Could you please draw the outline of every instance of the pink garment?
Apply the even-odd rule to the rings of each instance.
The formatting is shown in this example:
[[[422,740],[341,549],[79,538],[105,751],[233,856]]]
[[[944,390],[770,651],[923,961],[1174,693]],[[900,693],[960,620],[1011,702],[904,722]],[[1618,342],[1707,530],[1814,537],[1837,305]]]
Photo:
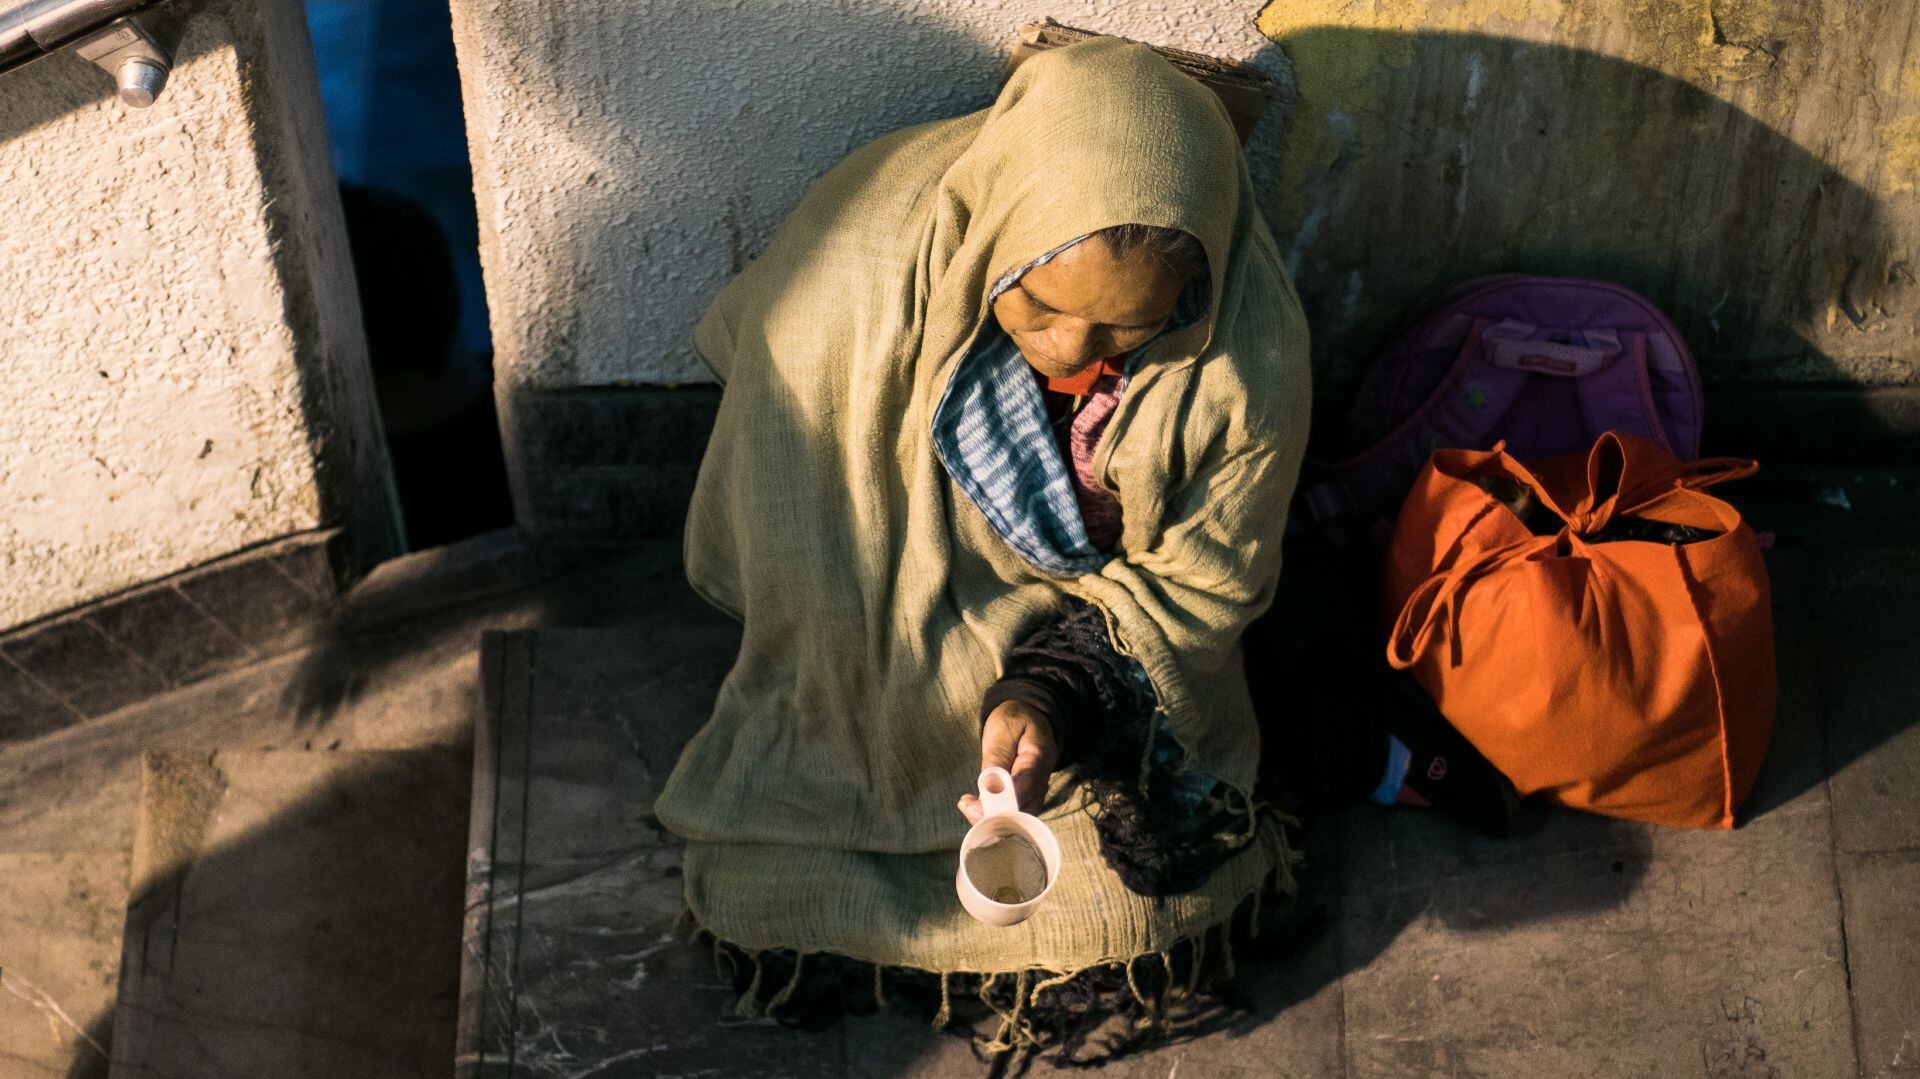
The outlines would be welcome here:
[[[1083,406],[1073,417],[1064,439],[1066,456],[1074,482],[1075,494],[1089,539],[1094,547],[1103,552],[1111,552],[1122,534],[1122,508],[1114,495],[1098,483],[1093,468],[1094,451],[1116,408],[1126,381],[1125,375],[1104,375],[1095,382]]]

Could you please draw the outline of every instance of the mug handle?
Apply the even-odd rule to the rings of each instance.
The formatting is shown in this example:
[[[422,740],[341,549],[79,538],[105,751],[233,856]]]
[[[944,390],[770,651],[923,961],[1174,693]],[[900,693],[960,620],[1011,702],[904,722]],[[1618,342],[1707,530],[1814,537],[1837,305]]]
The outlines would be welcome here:
[[[1007,769],[997,766],[993,766],[981,771],[977,782],[978,796],[982,806],[984,816],[989,817],[1020,812],[1012,778]]]

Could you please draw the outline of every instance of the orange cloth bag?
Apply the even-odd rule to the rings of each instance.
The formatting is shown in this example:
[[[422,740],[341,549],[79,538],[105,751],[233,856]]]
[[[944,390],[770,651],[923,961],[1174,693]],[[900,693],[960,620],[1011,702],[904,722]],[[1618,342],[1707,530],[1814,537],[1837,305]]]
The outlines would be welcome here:
[[[1777,691],[1769,587],[1756,536],[1732,507],[1702,488],[1755,472],[1755,462],[1723,458],[1684,463],[1653,442],[1609,432],[1588,452],[1523,466],[1497,446],[1491,451],[1435,451],[1400,512],[1384,572],[1391,664],[1412,671],[1446,716],[1519,790],[1573,808],[1656,824],[1732,828],[1736,809],[1754,782],[1771,733]],[[1711,536],[1687,543],[1595,539],[1622,516],[1691,527]],[[1555,535],[1535,534],[1508,503],[1524,504],[1529,495],[1539,503],[1529,515],[1558,525]]]

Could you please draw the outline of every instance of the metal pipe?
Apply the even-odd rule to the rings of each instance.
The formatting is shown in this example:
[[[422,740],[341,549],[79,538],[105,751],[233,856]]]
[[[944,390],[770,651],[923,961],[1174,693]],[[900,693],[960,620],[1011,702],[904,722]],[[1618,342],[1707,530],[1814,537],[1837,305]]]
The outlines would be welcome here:
[[[151,103],[164,85],[172,65],[172,57],[132,16],[167,0],[31,0],[0,14],[0,75],[70,45],[80,55],[115,77],[121,101],[140,108]]]

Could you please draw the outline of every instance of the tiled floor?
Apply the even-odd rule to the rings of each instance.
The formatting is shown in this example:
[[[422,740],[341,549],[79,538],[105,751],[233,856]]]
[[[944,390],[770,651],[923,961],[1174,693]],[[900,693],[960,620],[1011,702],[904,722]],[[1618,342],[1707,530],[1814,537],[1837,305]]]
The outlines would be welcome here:
[[[14,742],[81,720],[105,715],[223,671],[246,666],[304,645],[308,631],[322,622],[334,593],[328,555],[341,530],[333,529],[296,534],[90,603],[75,611],[0,633],[0,743]]]
[[[1846,476],[1852,511],[1809,498],[1830,477],[1803,477],[1754,496],[1756,520],[1775,530],[1782,696],[1777,737],[1746,825],[1731,833],[1690,833],[1542,811],[1518,840],[1485,842],[1417,813],[1360,808],[1323,821],[1311,838],[1294,938],[1245,970],[1253,1010],[1237,1028],[1105,1068],[1110,1075],[1897,1076],[1920,1071],[1920,746],[1919,694],[1920,568],[1910,476]],[[671,541],[588,571],[442,579],[391,574],[364,587],[334,633],[315,647],[196,684],[49,735],[0,746],[0,1052],[0,1078],[105,1076],[140,798],[141,753],[307,755],[291,770],[346,787],[367,752],[419,749],[464,762],[481,702],[479,643],[483,630],[515,631],[525,683],[496,682],[492,699],[511,689],[539,725],[513,782],[524,796],[525,854],[483,864],[513,919],[496,919],[477,960],[514,989],[469,1023],[470,1064],[517,1076],[812,1075],[980,1075],[968,1046],[896,1013],[856,1020],[817,1036],[733,1017],[706,954],[668,934],[678,894],[676,846],[649,823],[647,805],[728,661],[733,630],[686,591]],[[380,910],[381,873],[327,872],[317,854],[300,865],[336,892],[310,905],[285,897],[289,938],[261,951],[297,965],[328,912]],[[411,976],[363,980],[354,1007],[415,1018],[423,1040],[454,1044],[454,1020],[418,978],[427,962],[383,954]],[[399,851],[466,828],[464,810],[398,807],[367,801]],[[295,784],[262,781],[267,796],[225,822],[237,843],[296,822]],[[339,1029],[327,1000],[277,1000],[273,1023],[313,1033]],[[391,1074],[427,1073],[398,1052],[380,1063]],[[299,818],[302,830],[333,827],[349,815]]]
[[[1117,1074],[1609,1076],[1631,1075],[1800,1076],[1900,1075],[1912,1070],[1920,979],[1911,963],[1920,929],[1913,817],[1920,793],[1897,779],[1920,747],[1919,717],[1900,703],[1920,634],[1920,567],[1906,550],[1784,551],[1779,566],[1783,699],[1778,731],[1751,820],[1731,833],[1655,828],[1542,809],[1518,839],[1485,841],[1419,812],[1357,808],[1322,823],[1302,881],[1300,937],[1254,976],[1254,1017],[1235,1034],[1195,1040],[1107,1069]],[[965,1046],[896,1015],[855,1021],[821,1037],[734,1018],[699,949],[677,942],[678,846],[647,822],[648,801],[725,667],[726,624],[689,605],[666,634],[657,629],[535,630],[498,641],[501,829],[493,892],[500,917],[469,935],[469,954],[489,973],[474,1042],[484,1076],[665,1075],[974,1075],[981,1069]]]

